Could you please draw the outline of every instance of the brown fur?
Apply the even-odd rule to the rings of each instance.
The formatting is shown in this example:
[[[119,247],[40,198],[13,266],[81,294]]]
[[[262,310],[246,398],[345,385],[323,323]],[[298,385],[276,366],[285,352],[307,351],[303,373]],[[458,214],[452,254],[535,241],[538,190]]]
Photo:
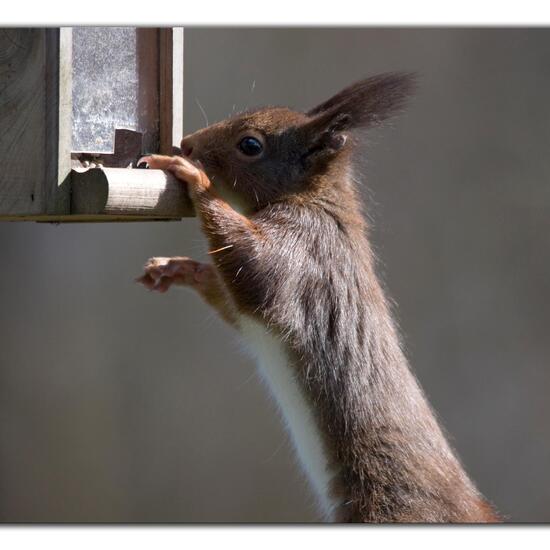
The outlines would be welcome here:
[[[184,138],[182,148],[191,158],[151,157],[150,166],[170,169],[188,184],[198,215],[210,243],[214,265],[221,278],[212,278],[210,290],[199,289],[205,297],[213,293],[218,299],[209,302],[220,309],[220,297],[224,296],[222,314],[231,320],[239,316],[226,313],[227,309],[253,316],[279,334],[291,350],[297,378],[313,409],[331,461],[338,472],[331,491],[343,502],[335,517],[339,521],[400,522],[498,522],[497,515],[476,490],[449,446],[403,354],[388,304],[374,271],[374,261],[353,178],[354,130],[382,121],[401,108],[413,85],[410,75],[388,74],[358,82],[304,115],[286,108],[267,108],[233,117]],[[260,157],[245,158],[236,148],[243,136],[258,137],[265,147]],[[234,210],[224,198],[233,192],[243,202],[243,215]],[[170,274],[166,274],[164,286],[169,287]]]

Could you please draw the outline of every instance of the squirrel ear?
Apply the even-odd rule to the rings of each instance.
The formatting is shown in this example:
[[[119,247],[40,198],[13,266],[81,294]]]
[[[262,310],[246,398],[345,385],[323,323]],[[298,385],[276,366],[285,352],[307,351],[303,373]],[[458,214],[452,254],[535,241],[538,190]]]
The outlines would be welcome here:
[[[321,160],[327,160],[339,151],[346,144],[347,136],[344,132],[349,126],[350,122],[350,117],[346,114],[341,114],[328,120],[321,116],[314,119],[301,128],[302,134],[305,138],[304,142],[306,146],[301,158],[302,162],[305,166],[310,166],[317,163]]]
[[[307,112],[308,116],[326,121],[327,124],[332,120],[345,115],[347,119],[343,130],[358,127],[367,127],[381,122],[394,114],[404,106],[406,100],[413,92],[415,85],[414,75],[410,73],[383,73],[358,82],[346,88],[331,98]]]
[[[318,160],[330,158],[345,145],[347,138],[345,132],[359,127],[368,127],[381,122],[395,113],[403,107],[408,96],[412,93],[414,86],[414,78],[412,74],[406,73],[385,73],[358,82],[346,88],[331,98],[306,113],[311,118],[299,129],[307,144],[307,151],[302,155],[302,160],[310,165]]]

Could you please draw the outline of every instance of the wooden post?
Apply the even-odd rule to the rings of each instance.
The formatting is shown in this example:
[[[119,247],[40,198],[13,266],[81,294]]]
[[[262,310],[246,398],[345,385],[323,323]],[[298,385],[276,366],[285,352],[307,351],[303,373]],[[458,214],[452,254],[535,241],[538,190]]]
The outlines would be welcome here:
[[[70,160],[70,149],[66,149],[70,134],[70,118],[68,128],[66,117],[58,118],[60,101],[67,101],[66,86],[70,86],[70,81],[62,80],[67,78],[66,66],[60,67],[60,41],[68,39],[64,29],[26,29],[9,28],[0,30],[0,82],[2,91],[0,95],[0,161],[2,168],[0,175],[0,217],[37,216],[49,213],[69,214],[68,187],[65,181],[70,169],[66,162],[58,163],[58,159]],[[65,60],[70,51],[62,56]]]
[[[56,29],[46,29],[46,50],[47,54],[46,63],[46,135],[45,198],[44,214],[49,215],[65,215],[70,213],[70,182],[71,160],[72,130],[72,31],[70,27]]]
[[[174,148],[178,148],[183,135],[183,59],[184,53],[183,28],[166,28],[160,30],[160,154],[172,154]]]

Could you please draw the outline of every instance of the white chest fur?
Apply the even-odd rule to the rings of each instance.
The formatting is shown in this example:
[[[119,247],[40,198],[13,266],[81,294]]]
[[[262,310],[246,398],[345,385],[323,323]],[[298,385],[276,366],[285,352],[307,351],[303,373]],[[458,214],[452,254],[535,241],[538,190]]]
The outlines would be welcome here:
[[[324,513],[330,518],[336,503],[331,500],[328,494],[328,487],[334,473],[330,471],[326,454],[320,434],[315,422],[313,413],[302,393],[297,381],[284,343],[258,322],[244,315],[240,320],[241,332],[248,347],[257,360],[260,372],[267,383],[280,408],[290,433],[300,461],[308,476],[319,499],[319,503]]]

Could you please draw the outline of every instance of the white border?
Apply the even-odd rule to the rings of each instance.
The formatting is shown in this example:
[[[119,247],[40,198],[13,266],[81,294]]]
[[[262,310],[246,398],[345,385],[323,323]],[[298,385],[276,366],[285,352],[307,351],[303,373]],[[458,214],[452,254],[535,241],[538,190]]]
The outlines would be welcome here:
[[[550,3],[525,0],[518,2],[467,0],[450,3],[414,0],[397,0],[370,3],[357,0],[300,3],[288,0],[257,0],[253,2],[230,0],[223,2],[169,2],[158,0],[149,4],[128,1],[60,2],[56,4],[39,0],[28,0],[3,6],[1,26],[52,26],[82,24],[177,25],[255,25],[332,26],[339,25],[362,26],[374,25],[497,26],[545,26],[550,24]],[[5,548],[43,548],[91,550],[110,547],[140,549],[161,548],[165,550],[184,547],[201,548],[212,546],[229,550],[234,548],[240,550],[275,547],[329,549],[344,548],[349,545],[387,550],[397,548],[409,550],[422,549],[469,550],[473,548],[524,548],[541,547],[540,542],[549,539],[550,527],[503,526],[499,527],[397,527],[384,526],[344,527],[318,527],[300,526],[278,527],[73,527],[16,527],[0,526],[0,545]]]
[[[349,547],[377,549],[422,550],[464,550],[496,548],[500,550],[510,548],[541,548],[540,542],[549,540],[550,527],[492,526],[431,526],[329,526],[319,527],[293,526],[281,527],[251,526],[247,527],[209,526],[165,527],[66,527],[0,527],[0,543],[4,548],[61,549],[95,550],[109,548],[129,548],[136,550],[198,548],[213,548],[227,550],[264,550],[286,548],[325,550],[344,550]]]
[[[4,6],[0,25],[28,25],[117,24],[178,26],[183,25],[347,25],[437,25],[468,26],[477,25],[542,26],[550,24],[550,3],[543,0],[524,0],[520,1],[500,0],[462,0],[458,2],[446,2],[430,0],[394,0],[388,1],[342,0],[298,2],[294,0],[226,0],[193,2],[182,0],[175,1],[157,0],[148,3],[128,0],[96,0],[84,2],[45,2],[41,0],[27,0],[20,2],[9,2]]]

